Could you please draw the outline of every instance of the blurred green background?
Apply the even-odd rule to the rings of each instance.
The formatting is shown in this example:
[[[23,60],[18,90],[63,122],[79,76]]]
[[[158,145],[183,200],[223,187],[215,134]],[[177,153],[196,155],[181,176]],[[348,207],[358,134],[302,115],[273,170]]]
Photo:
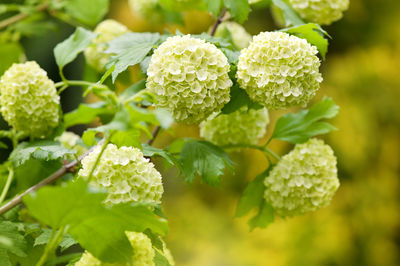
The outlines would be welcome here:
[[[400,199],[399,195],[400,139],[400,0],[350,0],[350,7],[343,19],[325,28],[332,37],[327,58],[322,67],[324,81],[316,99],[326,95],[331,96],[341,108],[340,113],[333,123],[339,130],[328,135],[325,139],[334,149],[337,156],[341,185],[330,206],[322,210],[299,217],[286,219],[277,218],[275,222],[266,229],[256,229],[250,233],[246,223],[248,217],[238,219],[233,217],[238,199],[246,183],[266,168],[267,163],[261,154],[253,150],[246,150],[230,154],[236,164],[235,175],[227,173],[220,188],[214,188],[198,182],[188,186],[181,178],[177,178],[175,169],[162,170],[162,164],[158,162],[157,168],[164,173],[165,191],[163,204],[169,220],[170,232],[166,240],[178,265],[202,266],[225,265],[259,265],[263,266],[304,265],[380,265],[389,266],[400,265]],[[55,44],[70,34],[73,28],[60,24],[58,30],[39,37],[25,38],[23,44],[28,59],[38,61],[54,80],[58,80],[57,70],[51,51]],[[178,26],[164,25],[154,25],[132,14],[125,0],[113,0],[109,16],[127,25],[134,31],[161,31],[165,28],[173,30]],[[244,27],[253,34],[263,31],[276,29],[267,9],[253,10]],[[186,25],[177,27],[185,33],[198,33],[207,30],[213,20],[205,13],[192,11],[184,15]],[[198,129],[194,127],[175,126],[174,133],[164,132],[155,142],[156,146],[163,147],[176,138],[185,136],[198,137]],[[65,112],[75,108],[81,99],[79,89],[63,93],[63,105]],[[79,62],[67,67],[67,77],[80,78],[84,70],[82,57]],[[276,140],[271,147],[282,156],[292,147]],[[272,121],[268,129],[270,134],[279,112],[272,112]],[[74,128],[79,132],[82,128]]]

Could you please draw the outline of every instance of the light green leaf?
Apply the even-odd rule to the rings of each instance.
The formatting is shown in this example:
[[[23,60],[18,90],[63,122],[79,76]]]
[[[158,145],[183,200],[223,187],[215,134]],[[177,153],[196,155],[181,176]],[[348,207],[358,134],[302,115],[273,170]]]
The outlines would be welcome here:
[[[274,211],[271,205],[269,204],[264,200],[261,204],[258,214],[251,219],[248,224],[249,224],[251,232],[254,228],[260,227],[258,228],[264,228],[274,221]]]
[[[143,151],[143,155],[147,157],[151,157],[156,155],[160,156],[165,159],[168,163],[172,165],[176,165],[180,170],[181,168],[180,162],[172,155],[172,154],[167,151],[153,147],[147,144],[142,144]]]
[[[316,46],[323,59],[325,59],[326,53],[328,49],[328,40],[323,36],[327,36],[329,37],[328,33],[322,29],[319,25],[312,23],[310,23],[285,29],[280,30],[288,33],[307,40],[312,45]]]
[[[0,248],[0,265],[5,266],[12,266],[12,264],[6,250],[2,248]],[[1,240],[1,236],[0,238]]]
[[[122,100],[122,101],[126,100],[135,95],[146,88],[145,81],[146,80],[142,80],[132,85],[119,94],[118,98]]]
[[[95,118],[101,115],[106,115],[108,116],[114,114],[114,111],[108,108],[107,107],[106,102],[100,102],[102,101],[91,104],[80,104],[77,109],[65,114],[64,117],[64,124],[65,128],[81,124],[89,124],[93,122]]]
[[[22,257],[26,256],[27,245],[26,240],[25,240],[23,235],[19,231],[19,227],[17,224],[7,221],[0,221],[0,249],[5,250],[18,256]]]
[[[171,127],[171,126],[174,121],[174,119],[171,113],[171,112],[166,109],[160,108],[158,108],[154,110],[154,114],[159,123],[159,124],[163,129],[167,129]]]
[[[183,174],[184,174],[186,181],[190,183],[193,182],[196,173],[200,175],[203,181],[211,185],[220,185],[220,176],[223,175],[225,166],[227,166],[233,171],[233,163],[228,156],[222,149],[215,145],[207,141],[203,141],[191,140],[186,143],[181,152],[179,161],[182,165]]]
[[[230,13],[237,22],[242,23],[247,20],[249,14],[251,10],[250,6],[249,5],[248,0],[224,0],[224,5],[229,9]]]
[[[333,118],[338,114],[339,108],[331,98],[325,98],[307,110],[303,110],[295,114],[291,113],[284,115],[278,119],[273,133],[272,138],[287,141],[293,143],[304,143],[310,138],[316,135],[325,134],[335,129],[332,125],[326,122],[322,122],[319,120]]]
[[[137,64],[143,61],[146,56],[157,42],[158,42],[161,36],[157,33],[127,33],[123,35],[114,39],[109,43],[109,48],[104,52],[114,54],[111,58],[106,67],[108,68],[115,64],[115,68],[112,73],[112,77],[113,83],[116,78],[122,71],[126,70],[128,66],[132,66]]]
[[[282,10],[285,21],[287,26],[292,25],[297,26],[295,25],[300,25],[305,24],[305,23],[293,9],[287,2],[286,0],[272,0],[273,4]]]
[[[156,249],[154,249],[155,253],[154,259],[153,260],[155,264],[155,266],[171,266],[171,265],[165,256]]]
[[[96,34],[83,28],[78,27],[74,33],[65,40],[57,45],[54,49],[54,53],[57,65],[61,69],[66,65],[74,60],[80,52],[82,52],[86,47],[90,45],[92,40],[96,37]]]
[[[18,43],[0,43],[0,56],[1,60],[0,69],[0,78],[4,72],[14,63],[19,63],[23,61],[25,57],[24,52],[22,46]]]
[[[65,7],[66,11],[70,16],[79,21],[89,26],[93,26],[97,24],[104,17],[108,11],[109,5],[109,0],[69,0],[65,2]]]
[[[70,154],[74,154],[76,151],[68,149],[62,146],[59,142],[46,140],[39,140],[41,141],[29,142],[23,142],[19,144],[15,150],[11,153],[10,158],[14,165],[17,167],[23,164],[30,159],[34,159],[47,161],[60,159],[64,157],[65,155]]]
[[[4,142],[0,141],[0,149],[8,149],[8,147]]]
[[[44,228],[41,234],[35,239],[34,246],[41,245],[46,245],[50,239],[51,234],[51,230],[46,228]],[[61,252],[62,252],[67,249],[73,245],[77,244],[77,242],[68,234],[64,236],[64,237],[60,243],[59,245],[61,248]]]
[[[204,1],[207,6],[207,8],[208,12],[212,13],[215,17],[218,17],[219,14],[221,9],[222,9],[223,4],[223,0],[204,0]]]
[[[68,226],[70,235],[85,249],[104,262],[117,262],[130,261],[132,254],[132,248],[125,234],[125,231],[131,231],[142,232],[147,229],[149,229],[156,233],[163,235],[167,232],[167,225],[165,220],[155,216],[150,209],[149,206],[137,204],[130,204],[104,205],[103,202],[107,196],[107,192],[91,189],[85,181],[79,179],[74,182],[69,182],[65,185],[61,187],[46,187],[39,189],[36,193],[32,193],[24,197],[23,201],[29,210],[32,216],[41,222],[53,228],[59,228],[62,226]]]

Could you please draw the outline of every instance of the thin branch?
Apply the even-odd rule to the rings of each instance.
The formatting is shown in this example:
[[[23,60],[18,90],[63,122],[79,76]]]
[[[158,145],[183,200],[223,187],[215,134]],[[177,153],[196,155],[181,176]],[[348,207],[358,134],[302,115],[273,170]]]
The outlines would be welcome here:
[[[227,9],[225,8],[223,9],[222,9],[215,23],[214,24],[210,34],[212,36],[214,36],[219,25],[223,22],[223,18],[225,15],[227,11]]]
[[[147,142],[148,145],[152,145],[155,140],[155,139],[159,133],[161,129],[161,127],[160,126],[156,126],[152,133],[152,138],[149,140]]]
[[[25,13],[20,13],[16,15],[8,18],[2,21],[0,21],[0,30],[10,25],[26,18],[31,14]],[[40,12],[45,10],[49,7],[48,3],[44,3],[42,4],[37,6],[35,10],[35,11]]]
[[[31,187],[2,206],[0,208],[0,215],[1,215],[18,205],[22,202],[22,198],[32,192],[37,190],[42,187],[52,183],[67,173],[72,171],[78,164],[84,158],[91,152],[93,151],[96,146],[94,146],[79,158],[79,160],[75,160],[67,164],[62,166],[61,168],[40,182]],[[98,145],[102,145],[102,144],[104,140],[101,140],[98,144]]]

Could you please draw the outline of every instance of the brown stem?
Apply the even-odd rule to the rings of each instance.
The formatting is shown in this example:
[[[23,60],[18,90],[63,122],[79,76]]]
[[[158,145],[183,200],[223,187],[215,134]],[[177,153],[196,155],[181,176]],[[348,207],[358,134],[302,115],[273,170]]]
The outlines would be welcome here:
[[[28,17],[31,14],[25,13],[20,13],[16,15],[8,18],[2,21],[0,21],[0,30],[10,25]],[[43,4],[37,6],[35,10],[38,12],[40,12],[48,8],[49,5],[47,3],[43,3]]]
[[[149,140],[147,142],[148,145],[152,145],[161,129],[161,127],[160,126],[156,126],[152,133],[152,138]]]
[[[214,36],[219,25],[223,22],[223,18],[225,15],[227,11],[227,9],[225,8],[223,9],[222,9],[215,23],[214,24],[210,34],[212,36]]]
[[[65,174],[73,170],[78,164],[84,158],[91,152],[92,152],[95,147],[95,146],[88,151],[79,158],[79,160],[75,160],[67,164],[62,166],[61,168],[45,179],[31,187],[2,206],[0,208],[0,215],[4,214],[4,213],[13,208],[22,202],[22,198],[28,194],[44,186],[52,183]],[[104,139],[97,144],[101,146],[104,141]]]

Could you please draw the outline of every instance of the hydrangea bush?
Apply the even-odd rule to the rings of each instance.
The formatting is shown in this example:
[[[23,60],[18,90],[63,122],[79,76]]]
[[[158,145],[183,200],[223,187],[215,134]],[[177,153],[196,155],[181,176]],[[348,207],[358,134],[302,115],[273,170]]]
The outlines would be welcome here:
[[[114,2],[103,0],[51,1],[26,1],[21,7],[21,14],[14,14],[15,6],[3,5],[5,21],[0,21],[0,30],[4,28],[4,40],[17,43],[26,32],[23,27],[39,20],[45,24],[50,15],[52,23],[68,23],[77,28],[70,36],[55,46],[53,52],[58,69],[50,71],[46,65],[31,61],[8,64],[0,79],[0,112],[7,125],[0,129],[0,148],[7,158],[0,163],[0,261],[6,265],[53,265],[67,263],[71,265],[175,265],[174,259],[163,238],[168,232],[167,214],[163,213],[164,173],[160,160],[166,166],[174,166],[182,179],[191,184],[196,177],[210,185],[220,185],[225,169],[234,169],[234,164],[229,157],[232,151],[239,152],[243,149],[261,152],[266,158],[265,171],[248,183],[239,199],[236,216],[245,216],[254,208],[259,211],[249,221],[250,229],[264,228],[277,217],[303,215],[328,206],[339,186],[335,156],[331,147],[316,137],[330,132],[336,128],[325,120],[336,117],[339,108],[331,98],[313,99],[323,80],[319,68],[327,50],[327,34],[318,23],[327,24],[339,19],[349,1],[311,1],[303,0],[250,2],[260,8],[279,9],[289,28],[277,28],[251,36],[242,25],[252,11],[249,2],[241,0],[211,1],[176,0],[126,1],[126,6],[151,23],[183,23],[183,12],[195,10],[215,19],[207,33],[195,34],[177,32],[133,32],[120,22],[105,18]],[[63,92],[77,86],[82,87],[84,95],[94,103],[79,103],[76,109],[63,113],[60,103],[64,96]],[[84,79],[72,80],[64,69],[80,55],[84,54],[84,63],[98,71],[85,69]],[[199,130],[199,138],[176,137],[175,131],[181,122]],[[277,140],[288,142],[293,149],[281,157],[272,150],[270,144]],[[155,142],[159,135],[174,137],[173,143]],[[59,75],[51,80],[43,68]],[[284,109],[294,107],[291,113]],[[82,63],[77,59],[75,67]]]

